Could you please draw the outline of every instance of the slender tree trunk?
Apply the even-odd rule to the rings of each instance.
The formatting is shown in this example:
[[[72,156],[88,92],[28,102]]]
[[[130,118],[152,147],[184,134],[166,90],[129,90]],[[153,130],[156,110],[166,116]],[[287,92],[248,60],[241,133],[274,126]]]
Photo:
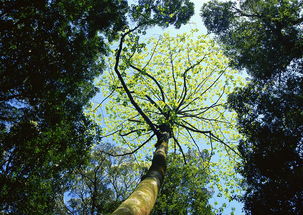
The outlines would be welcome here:
[[[97,186],[97,179],[96,170],[94,173],[93,189],[93,191],[91,199],[91,215],[94,215],[95,213],[94,214],[96,206],[96,202]]]
[[[163,181],[166,170],[167,163],[166,159],[168,148],[169,133],[165,132],[158,139],[152,162],[152,164],[147,173],[143,178],[132,194],[114,211],[112,215],[149,215],[153,208],[156,201],[157,196]]]

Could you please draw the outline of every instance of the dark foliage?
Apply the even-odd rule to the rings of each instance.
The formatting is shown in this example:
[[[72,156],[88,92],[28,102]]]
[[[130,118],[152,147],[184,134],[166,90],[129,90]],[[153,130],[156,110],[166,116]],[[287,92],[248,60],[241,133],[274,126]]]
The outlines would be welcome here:
[[[89,162],[84,166],[75,170],[75,176],[71,182],[71,186],[68,192],[68,197],[65,203],[61,199],[61,203],[57,209],[62,214],[69,214],[71,213],[75,215],[85,214],[89,215],[100,214],[110,214],[120,205],[123,199],[129,195],[139,179],[140,170],[137,163],[132,156],[111,157],[99,151],[100,147],[98,150],[94,150],[90,155]],[[120,152],[121,149],[115,148],[107,144],[108,145],[101,148],[107,148],[107,151],[116,152],[114,153]]]
[[[229,106],[237,112],[239,129],[246,137],[240,142],[239,147],[243,160],[243,165],[239,167],[241,173],[245,178],[246,193],[242,198],[245,204],[245,211],[249,214],[294,214],[298,215],[303,213],[303,128],[303,66],[302,29],[303,19],[302,14],[303,4],[301,0],[289,0],[251,1],[241,1],[238,6],[234,3],[229,2],[221,3],[213,1],[205,5],[202,9],[202,16],[209,30],[217,35],[217,39],[224,45],[225,52],[231,57],[233,66],[244,69],[252,76],[251,83],[247,86],[237,90],[229,96]]]
[[[254,78],[269,78],[273,75],[283,72],[293,59],[301,59],[303,46],[302,27],[303,18],[302,13],[303,4],[301,0],[272,0],[268,1],[262,0],[250,1],[252,0],[241,1],[240,6],[236,7],[236,2],[220,2],[216,0],[208,3],[203,6],[201,15],[208,30],[209,31],[216,34],[218,39],[225,47],[225,52],[233,61],[233,65],[240,69],[245,68]]]
[[[303,68],[302,61],[298,67],[302,75],[294,74],[278,85],[262,85],[253,82],[245,88],[237,91],[229,97],[230,107],[234,109],[238,114],[239,126],[240,131],[245,135],[246,139],[240,142],[239,149],[245,162],[240,169],[241,174],[246,178],[246,184],[247,190],[244,197],[246,209],[252,214],[301,214],[303,210],[303,148],[303,114],[302,110],[303,104]]]
[[[137,5],[132,5],[130,10],[132,19],[139,23],[147,25],[156,25],[164,27],[168,27],[169,25],[173,25],[177,28],[180,28],[182,24],[186,24],[187,22],[194,13],[194,4],[188,0],[157,0],[153,1],[145,0],[139,0]]]
[[[66,182],[68,174],[71,170],[84,162],[92,138],[86,131],[93,125],[83,116],[83,108],[96,91],[93,85],[93,80],[100,72],[102,64],[96,63],[98,55],[106,53],[106,46],[103,38],[97,35],[98,30],[110,38],[125,24],[124,14],[127,8],[126,1],[39,1],[19,1],[7,0],[1,2],[1,40],[0,47],[1,51],[0,110],[0,124],[1,128],[0,147],[1,160],[0,171],[0,211],[10,214],[51,214],[54,205],[56,194],[62,192],[62,185]]]

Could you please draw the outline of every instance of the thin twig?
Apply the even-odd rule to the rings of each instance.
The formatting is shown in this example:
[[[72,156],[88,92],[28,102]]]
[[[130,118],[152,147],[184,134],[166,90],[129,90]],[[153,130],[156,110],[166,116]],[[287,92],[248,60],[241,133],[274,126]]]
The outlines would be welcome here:
[[[184,114],[188,112],[195,112],[196,111],[208,109],[209,107],[214,108],[215,107],[222,106],[225,104],[222,103],[218,104],[213,105],[215,104],[213,104],[210,106],[200,108],[192,109],[181,111],[180,110],[178,114]]]
[[[212,137],[217,141],[221,143],[225,146],[229,148],[231,150],[236,154],[239,156],[241,155],[237,152],[231,147],[226,143],[220,139],[220,138],[216,136],[211,132],[210,133],[211,137]]]
[[[214,103],[210,106],[201,112],[196,114],[199,115],[200,115],[206,112],[212,108],[214,108],[216,105],[220,100],[223,96],[225,92],[225,84],[222,91],[222,92]]]
[[[103,138],[104,138],[112,135],[121,131],[122,131],[122,129],[118,129],[120,130],[117,130],[111,133],[107,134],[103,136],[100,137]]]
[[[162,101],[165,102],[165,94],[159,82],[151,75],[145,71],[144,71],[137,67],[131,64],[130,63],[130,67],[136,70],[142,74],[147,76],[148,77],[153,80],[159,89],[162,97]]]
[[[122,137],[127,136],[135,132],[140,131],[145,131],[145,129],[136,129],[134,130],[133,130],[123,134],[120,133],[120,136],[124,136]]]
[[[162,109],[158,106],[158,104],[154,101],[147,95],[146,96],[146,97],[152,105],[154,105],[161,113],[161,114],[165,115],[165,114]]]
[[[189,127],[183,124],[179,124],[178,122],[178,125],[186,129],[190,129],[189,130],[197,133],[206,134],[210,133],[212,131],[202,131],[198,129],[194,126],[184,120],[181,120],[184,122],[191,126],[192,127]]]
[[[196,146],[201,157],[202,157],[202,154],[198,145],[192,135],[188,129],[186,129],[190,136],[190,137]]]
[[[174,66],[173,57],[170,44],[170,39],[169,42],[169,52],[170,62],[172,74],[174,85],[174,96],[176,101],[177,95],[177,85],[175,75],[175,71]]]
[[[183,87],[180,98],[181,98],[181,102],[180,100],[178,101],[179,103],[178,107],[176,109],[177,112],[180,108],[182,106],[187,94],[187,90],[186,77],[187,72],[194,68],[198,65],[204,60],[205,56],[202,59],[197,62],[186,69],[183,74]],[[184,94],[182,93],[184,92]],[[183,94],[183,97],[182,95]]]
[[[138,147],[134,150],[133,151],[121,154],[115,154],[117,155],[113,154],[109,153],[110,152],[100,151],[110,156],[116,157],[128,155],[132,155],[133,154],[141,148],[155,136],[155,134],[152,134],[149,138]]]
[[[228,67],[227,66],[215,80],[207,89],[202,92],[200,96],[201,96],[206,93],[209,89],[213,87],[215,84],[221,77],[224,73]]]
[[[143,70],[148,66],[154,55],[157,47],[158,46],[160,39],[161,41],[161,36],[160,36],[156,43],[151,55],[151,56],[145,65],[142,69]]]
[[[177,139],[174,135],[175,134],[172,135],[175,142],[178,146],[180,150],[183,157],[184,163],[187,164],[185,155],[182,148]]]
[[[107,96],[94,108],[93,112],[97,110],[95,109],[97,109],[101,106],[103,102],[107,100],[115,91],[115,89],[113,89],[108,96]]]

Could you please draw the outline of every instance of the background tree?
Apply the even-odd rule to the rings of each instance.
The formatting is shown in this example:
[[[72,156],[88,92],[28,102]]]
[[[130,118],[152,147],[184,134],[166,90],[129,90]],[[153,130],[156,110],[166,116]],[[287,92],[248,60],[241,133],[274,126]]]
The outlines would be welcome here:
[[[99,151],[101,149],[99,145],[95,152],[91,154],[90,163],[91,164],[77,170],[68,195],[68,201],[64,203],[62,197],[60,203],[58,203],[57,214],[85,214],[89,215],[96,214],[109,214],[126,198],[127,198],[147,169],[149,162],[139,162],[134,155],[128,155],[116,157],[111,156]],[[205,151],[203,159],[198,152],[193,150],[188,154],[188,164],[184,165],[183,159],[181,155],[175,155],[168,158],[168,167],[167,174],[164,185],[161,189],[157,203],[152,213],[154,215],[174,214],[179,215],[191,213],[194,214],[213,214],[211,206],[207,203],[212,194],[206,188],[209,181],[208,173],[209,169],[208,162],[209,156]],[[103,151],[105,147],[108,152],[126,151],[115,147],[102,146]]]
[[[162,187],[154,209],[151,214],[154,215],[159,215],[174,214],[179,215],[192,214],[196,215],[201,214],[209,215],[214,214],[212,206],[208,202],[212,195],[212,193],[206,188],[210,180],[209,173],[210,175],[209,168],[208,159],[210,159],[209,155],[205,149],[203,156],[196,150],[193,150],[186,153],[189,162],[185,165],[181,155],[173,155],[168,157],[168,167],[164,183]]]
[[[302,214],[303,210],[301,202],[303,201],[302,166],[303,157],[302,144],[303,125],[302,114],[303,78],[302,25],[303,19],[302,14],[303,2],[299,0],[271,1],[259,1],[241,1],[238,5],[234,2],[224,2],[213,1],[203,6],[202,11],[202,17],[209,31],[215,33],[218,39],[224,46],[226,54],[232,58],[232,64],[238,68],[243,68],[252,76],[250,84],[244,88],[239,88],[229,96],[229,105],[238,113],[238,123],[240,132],[246,137],[240,142],[239,148],[244,162],[239,170],[245,178],[246,192],[242,199],[245,204],[245,209],[248,214]]]
[[[128,6],[127,1],[116,0],[112,1],[95,0],[90,2],[81,0],[67,1],[56,0],[52,1],[12,1],[6,0],[1,2],[1,64],[0,71],[1,75],[0,86],[0,127],[1,131],[0,144],[1,163],[0,168],[0,179],[1,183],[0,194],[0,211],[10,214],[51,214],[54,206],[57,194],[63,192],[63,186],[69,177],[68,173],[83,163],[94,137],[88,131],[93,124],[83,115],[83,110],[97,90],[93,85],[93,79],[100,74],[104,66],[103,59],[109,48],[108,41],[116,40],[118,31],[125,29],[128,25],[126,16],[130,16],[133,23],[138,23],[142,26],[160,25],[164,27],[173,24],[178,27],[186,22],[193,13],[193,4],[186,0],[170,1],[140,1],[136,4]]]
[[[109,214],[121,203],[124,198],[128,196],[139,180],[144,168],[144,163],[138,163],[133,156],[112,157],[100,151],[100,145],[91,153],[88,165],[83,166],[75,171],[75,175],[71,183],[70,189],[66,195],[68,200],[65,204],[62,200],[58,207],[58,211],[62,214]],[[102,146],[103,150],[105,147],[109,152],[113,150],[123,152],[121,148],[105,146]]]
[[[82,112],[84,107],[97,90],[93,85],[93,78],[100,72],[101,67],[95,62],[99,56],[106,52],[105,40],[97,36],[97,31],[113,34],[125,24],[124,14],[127,7],[126,2],[114,1],[110,3],[72,1],[1,1],[1,77],[0,86],[1,128],[0,149],[1,153],[0,178],[1,183],[0,194],[0,211],[9,214],[52,214],[56,194],[63,192],[62,187],[65,183],[71,170],[83,163],[92,140],[92,136],[88,135],[87,129],[92,126]],[[102,21],[96,16],[100,13],[109,20],[111,16],[115,22],[111,23]]]
[[[203,6],[201,15],[207,28],[210,32],[215,33],[218,39],[225,49],[225,54],[232,59],[232,64],[239,69],[245,69],[253,77],[257,79],[267,79],[279,73],[283,73],[291,62],[302,58],[302,0],[275,0],[265,1],[261,0],[253,1],[246,0],[239,3],[235,1],[219,2],[221,1],[211,1]]]
[[[106,104],[107,113],[109,117],[102,118],[102,113],[98,116],[93,113],[90,114],[100,121],[104,121],[111,134],[111,138],[117,142],[121,142],[130,147],[128,154],[134,153],[144,147],[152,147],[151,142],[155,144],[156,150],[150,169],[136,190],[122,205],[115,213],[126,212],[133,214],[140,213],[149,214],[165,174],[167,145],[169,139],[174,140],[174,149],[178,148],[186,162],[186,157],[180,144],[199,148],[197,142],[203,143],[208,142],[213,150],[230,152],[231,160],[221,164],[222,172],[225,164],[229,168],[225,171],[230,172],[230,167],[236,160],[236,152],[233,144],[222,141],[228,139],[224,136],[232,127],[232,123],[226,120],[227,115],[233,113],[224,113],[223,104],[226,98],[222,95],[232,89],[229,84],[234,72],[227,67],[228,61],[222,54],[214,43],[203,35],[197,37],[195,43],[190,34],[184,34],[174,38],[165,34],[163,38],[147,40],[148,47],[138,41],[138,37],[132,33],[137,29],[135,28],[123,34],[117,49],[112,64],[108,67],[113,69],[105,73],[105,77],[100,82],[105,99],[110,98]],[[140,196],[147,191],[146,186],[150,188],[151,194],[145,194],[147,199],[153,199],[149,202],[144,202]],[[96,111],[104,101],[92,108],[92,112]],[[228,138],[236,138],[236,133],[233,137],[231,134]],[[158,137],[155,143],[153,137]],[[230,179],[231,184],[236,183]],[[140,201],[140,205],[134,204]],[[218,142],[213,144],[212,140]],[[136,195],[138,190],[140,194]]]

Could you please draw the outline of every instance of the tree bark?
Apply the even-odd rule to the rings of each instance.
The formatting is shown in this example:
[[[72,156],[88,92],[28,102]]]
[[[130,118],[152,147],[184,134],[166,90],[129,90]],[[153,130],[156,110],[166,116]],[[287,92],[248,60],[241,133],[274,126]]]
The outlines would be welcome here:
[[[149,215],[153,208],[155,203],[161,186],[163,181],[166,170],[167,164],[166,158],[168,149],[168,145],[169,135],[167,132],[163,132],[158,139],[151,166],[148,171],[146,175],[142,177],[141,181],[132,194],[114,211],[112,215]]]

